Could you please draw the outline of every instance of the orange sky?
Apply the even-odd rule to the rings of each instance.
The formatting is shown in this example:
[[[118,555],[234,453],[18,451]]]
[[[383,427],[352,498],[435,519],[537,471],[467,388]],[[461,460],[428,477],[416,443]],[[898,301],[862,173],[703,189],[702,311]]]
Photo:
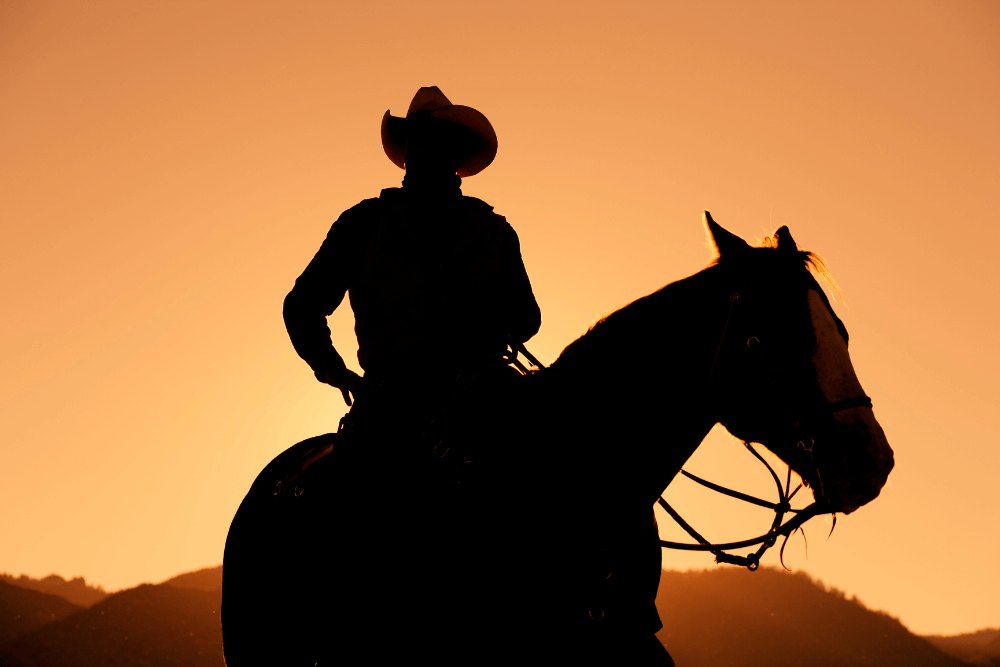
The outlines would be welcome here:
[[[991,421],[1000,398],[996,260],[1000,239],[1000,5],[994,2],[619,2],[389,3],[165,1],[37,2],[0,2],[0,474],[0,572],[79,575],[113,590],[220,562],[229,520],[259,469],[276,453],[300,439],[334,429],[344,409],[337,392],[317,383],[286,341],[280,302],[340,211],[399,182],[402,175],[382,154],[377,127],[386,107],[402,114],[418,85],[439,85],[454,102],[476,106],[492,120],[501,141],[497,161],[463,189],[493,204],[516,227],[544,320],[531,349],[546,362],[604,312],[702,268],[710,259],[699,214],[705,207],[734,232],[754,238],[788,223],[799,245],[826,256],[846,297],[836,308],[850,329],[852,358],[897,456],[897,466],[881,498],[840,522],[830,541],[822,525],[811,526],[808,560],[799,541],[790,542],[786,562],[897,616],[914,631],[951,633],[1000,624],[1000,503],[996,491],[1000,455]],[[736,539],[766,526],[767,517],[677,483],[669,491],[676,504],[708,538]],[[714,432],[686,469],[751,492],[769,493],[767,474],[726,435]],[[354,358],[351,316],[338,311],[332,325],[341,351]],[[667,552],[666,567],[713,567],[710,557]]]

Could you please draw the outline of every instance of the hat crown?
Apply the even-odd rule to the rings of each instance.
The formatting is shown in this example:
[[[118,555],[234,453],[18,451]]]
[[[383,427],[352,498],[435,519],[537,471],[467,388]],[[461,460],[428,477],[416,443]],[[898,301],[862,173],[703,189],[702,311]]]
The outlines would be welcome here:
[[[489,121],[481,112],[467,106],[453,104],[436,86],[420,88],[412,99],[405,118],[392,116],[388,109],[383,116],[381,126],[381,136],[383,148],[388,158],[401,169],[405,169],[405,149],[408,133],[417,129],[409,122],[414,119],[429,117],[456,124],[469,131],[472,149],[456,173],[461,177],[471,176],[480,172],[492,163],[497,153],[498,142],[495,131]]]
[[[446,106],[453,105],[450,101],[437,86],[432,86],[428,87],[421,87],[414,96],[408,108],[406,116],[425,115]]]

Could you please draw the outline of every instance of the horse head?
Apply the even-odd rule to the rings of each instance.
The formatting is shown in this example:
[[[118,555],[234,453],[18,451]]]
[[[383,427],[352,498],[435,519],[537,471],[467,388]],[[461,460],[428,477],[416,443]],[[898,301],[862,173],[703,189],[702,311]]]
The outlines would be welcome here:
[[[710,389],[721,422],[735,437],[763,444],[796,471],[819,500],[826,499],[832,511],[850,513],[878,496],[894,464],[893,452],[856,375],[848,351],[848,333],[813,274],[826,275],[822,258],[798,248],[787,227],[782,227],[760,247],[751,247],[742,239],[719,226],[706,211],[706,221],[719,255],[713,270],[719,277],[722,294],[729,296],[728,317],[710,369]]]

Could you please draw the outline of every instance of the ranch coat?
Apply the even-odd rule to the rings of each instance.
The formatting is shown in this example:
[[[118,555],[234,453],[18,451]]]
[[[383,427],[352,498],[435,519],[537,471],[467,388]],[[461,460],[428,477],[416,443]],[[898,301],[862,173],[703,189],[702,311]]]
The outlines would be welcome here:
[[[360,364],[368,374],[392,375],[412,370],[423,374],[434,368],[444,371],[466,370],[498,360],[508,341],[523,342],[539,331],[540,315],[520,253],[519,240],[513,228],[485,202],[461,194],[459,177],[445,184],[414,185],[405,180],[403,188],[384,189],[378,198],[367,199],[343,213],[331,228],[326,239],[285,299],[283,312],[286,328],[295,349],[319,377],[344,370],[344,361],[334,347],[326,320],[348,294],[354,314]]]

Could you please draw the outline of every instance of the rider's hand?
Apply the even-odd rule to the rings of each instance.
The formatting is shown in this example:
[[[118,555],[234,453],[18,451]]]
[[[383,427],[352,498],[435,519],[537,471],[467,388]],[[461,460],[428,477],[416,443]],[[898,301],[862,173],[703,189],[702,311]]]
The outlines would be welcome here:
[[[352,396],[355,400],[358,395],[359,391],[363,391],[364,381],[362,377],[348,369],[345,368],[337,373],[326,372],[322,377],[317,376],[320,381],[330,385],[341,390],[342,395],[345,402],[349,407],[353,405]]]

